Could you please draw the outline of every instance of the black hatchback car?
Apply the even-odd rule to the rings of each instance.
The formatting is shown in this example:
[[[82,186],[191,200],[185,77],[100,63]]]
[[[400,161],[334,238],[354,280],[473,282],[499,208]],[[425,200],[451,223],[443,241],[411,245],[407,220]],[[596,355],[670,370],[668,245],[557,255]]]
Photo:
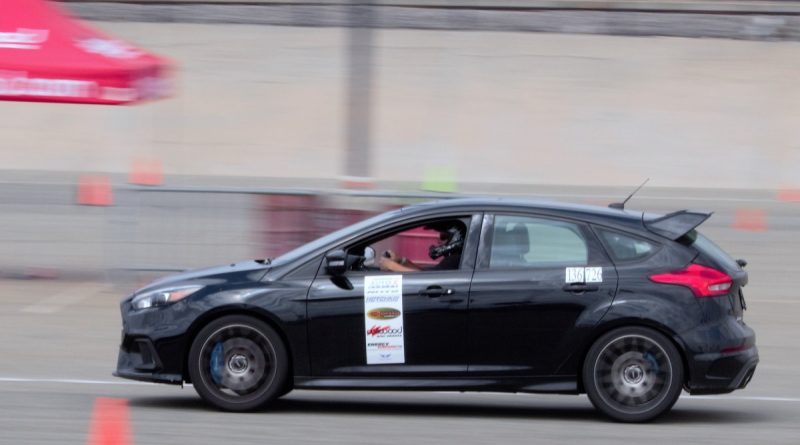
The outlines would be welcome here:
[[[733,259],[694,229],[711,215],[683,210],[662,217],[614,208],[485,198],[457,199],[411,206],[379,215],[323,237],[272,260],[251,261],[176,275],[150,284],[122,301],[123,335],[115,376],[177,385],[190,381],[202,398],[220,409],[238,411],[257,409],[294,389],[435,390],[587,394],[597,410],[621,421],[648,421],[670,410],[683,389],[692,394],[726,393],[747,386],[758,362],[754,331],[743,322],[744,299],[742,289],[748,278],[743,261]]]

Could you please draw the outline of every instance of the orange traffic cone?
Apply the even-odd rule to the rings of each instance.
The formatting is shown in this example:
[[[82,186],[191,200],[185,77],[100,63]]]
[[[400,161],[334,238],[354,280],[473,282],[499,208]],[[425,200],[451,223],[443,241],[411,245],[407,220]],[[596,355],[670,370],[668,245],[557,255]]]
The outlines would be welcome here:
[[[796,188],[784,188],[778,190],[777,197],[778,201],[789,202],[800,202],[800,189]]]
[[[366,190],[375,188],[375,184],[373,179],[364,177],[356,177],[348,176],[340,178],[339,182],[339,186],[342,188],[352,190]]]
[[[88,445],[132,445],[130,428],[129,409],[127,403],[127,399],[103,398],[96,398],[94,406],[90,426]]]
[[[111,182],[107,176],[97,175],[81,175],[79,179],[78,188],[78,194],[77,198],[78,204],[100,206],[110,206],[113,202]]]
[[[736,210],[734,217],[733,228],[741,230],[752,231],[763,231],[767,229],[766,212],[762,209],[740,208]]]
[[[140,160],[133,161],[129,175],[128,182],[132,184],[154,186],[163,184],[163,173],[161,161],[155,159],[147,160]]]

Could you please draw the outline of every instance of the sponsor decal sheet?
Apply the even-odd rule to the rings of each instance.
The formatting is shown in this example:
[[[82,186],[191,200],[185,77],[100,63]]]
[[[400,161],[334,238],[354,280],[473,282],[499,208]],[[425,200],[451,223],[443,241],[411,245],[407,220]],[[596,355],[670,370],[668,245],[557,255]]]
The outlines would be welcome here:
[[[405,362],[404,351],[402,291],[402,275],[380,275],[378,276],[366,276],[364,283],[364,295],[366,351],[367,364],[389,364]]]

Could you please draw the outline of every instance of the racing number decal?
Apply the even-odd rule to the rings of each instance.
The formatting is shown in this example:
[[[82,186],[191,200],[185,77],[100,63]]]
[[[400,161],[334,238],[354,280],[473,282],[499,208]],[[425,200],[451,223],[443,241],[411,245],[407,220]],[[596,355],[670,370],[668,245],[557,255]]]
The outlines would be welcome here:
[[[603,283],[602,272],[602,267],[567,267],[565,270],[565,283]]]

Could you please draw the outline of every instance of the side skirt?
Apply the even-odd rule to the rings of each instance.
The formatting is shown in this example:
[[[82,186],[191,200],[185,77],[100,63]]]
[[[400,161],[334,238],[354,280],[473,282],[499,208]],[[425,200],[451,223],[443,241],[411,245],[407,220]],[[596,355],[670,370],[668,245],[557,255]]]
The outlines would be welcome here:
[[[295,376],[294,381],[294,389],[321,390],[370,390],[403,391],[460,391],[546,393],[575,394],[579,393],[575,376],[560,376],[556,378],[495,378],[487,377],[465,378],[429,378],[425,377],[413,378],[390,378],[360,377],[340,378]]]

